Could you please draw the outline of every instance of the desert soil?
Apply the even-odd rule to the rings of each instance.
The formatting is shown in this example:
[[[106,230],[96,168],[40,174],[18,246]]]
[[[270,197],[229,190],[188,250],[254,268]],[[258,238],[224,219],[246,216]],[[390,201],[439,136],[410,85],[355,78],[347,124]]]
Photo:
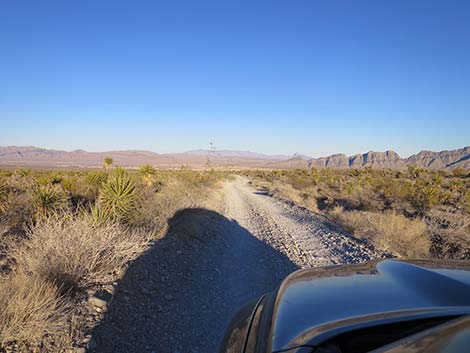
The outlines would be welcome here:
[[[130,266],[124,277],[119,283],[104,320],[94,331],[89,346],[91,352],[131,353],[135,352],[182,353],[190,352],[207,353],[217,352],[218,345],[231,318],[240,306],[275,288],[286,275],[300,268],[362,262],[382,255],[366,244],[349,236],[321,216],[268,195],[252,187],[247,180],[238,177],[235,181],[226,182],[223,187],[224,204],[220,211],[198,208],[183,210],[171,220],[166,236],[155,243],[153,247]]]

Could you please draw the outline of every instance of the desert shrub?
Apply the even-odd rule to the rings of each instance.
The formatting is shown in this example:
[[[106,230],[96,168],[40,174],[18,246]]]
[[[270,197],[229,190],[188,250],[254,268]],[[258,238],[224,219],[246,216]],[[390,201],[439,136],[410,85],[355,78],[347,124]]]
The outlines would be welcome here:
[[[113,158],[109,157],[105,157],[103,161],[104,163],[104,167],[106,172],[108,172],[110,170],[111,166],[112,165],[114,161],[113,162]]]
[[[292,172],[287,175],[286,174],[287,181],[293,188],[301,191],[309,188],[313,186],[314,186],[314,180],[316,180],[307,174],[307,173]]]
[[[6,183],[2,180],[0,180],[0,213],[2,213],[6,211],[8,203],[8,192]]]
[[[456,168],[452,170],[452,175],[455,177],[464,178],[468,176],[470,174],[464,169],[460,168]]]
[[[312,167],[310,170],[310,175],[312,182],[313,186],[317,186],[321,181],[321,175],[316,168]]]
[[[431,236],[431,254],[435,257],[440,258],[463,259],[470,259],[470,216],[468,213],[455,211],[441,210],[436,209],[429,212],[427,221]]]
[[[15,191],[26,191],[31,189],[35,184],[35,182],[31,176],[32,172],[28,169],[16,169],[11,175],[8,181],[8,185],[12,187]]]
[[[153,182],[153,178],[156,173],[156,169],[153,166],[149,165],[144,165],[139,168],[139,171],[144,181],[144,182],[147,186],[151,186]]]
[[[104,282],[110,279],[130,260],[144,248],[147,241],[146,236],[140,231],[128,229],[116,223],[107,223],[99,226],[90,222],[86,218],[63,215],[57,215],[42,220],[28,232],[28,240],[14,252],[19,266],[29,273],[35,274],[42,279],[47,280],[55,284],[63,290],[78,289],[87,287],[98,282]]]
[[[77,181],[78,181],[76,177],[71,177],[67,178],[62,178],[60,181],[60,183],[64,189],[70,193],[74,193],[76,189],[77,185]]]
[[[394,252],[400,256],[407,257],[425,257],[428,255],[430,243],[426,231],[426,225],[424,221],[420,219],[409,219],[404,216],[393,211],[382,213],[351,211],[348,212],[336,206],[329,214],[332,219],[346,229],[358,237],[367,239],[380,248]]]
[[[98,226],[106,223],[111,221],[112,219],[111,214],[98,203],[94,204],[93,204],[87,209],[83,208],[83,207],[80,209],[82,217],[87,218],[89,222],[94,224]]]
[[[90,202],[94,202],[99,196],[99,192],[101,187],[106,182],[108,175],[104,172],[98,171],[89,172],[85,175],[84,186],[84,190],[83,194],[88,198]]]
[[[462,194],[459,200],[463,208],[466,212],[470,213],[470,190],[468,190]]]
[[[53,185],[60,184],[63,179],[62,177],[55,173],[53,174],[44,174],[42,173],[37,176],[33,178],[36,184],[45,186],[51,184],[49,185]]]
[[[413,179],[417,179],[421,178],[426,174],[428,173],[428,170],[424,168],[420,168],[415,166],[409,165],[407,166],[408,170],[408,173],[409,177]]]
[[[97,171],[93,171],[88,173],[87,173],[85,178],[86,182],[89,186],[99,188],[105,182],[107,178],[107,174],[104,172]]]
[[[396,203],[400,203],[410,197],[411,187],[410,183],[402,180],[383,178],[379,182],[375,182],[374,189],[376,193],[384,198],[387,202],[391,204]]]
[[[32,203],[36,211],[36,216],[41,217],[49,215],[54,212],[60,211],[65,209],[68,205],[68,196],[67,194],[60,185],[37,185],[32,188]]]
[[[67,303],[60,295],[58,288],[52,283],[48,282],[37,276],[30,276],[21,271],[19,271],[10,276],[0,280],[0,346],[3,347],[9,343],[14,342],[18,345],[33,346],[37,345],[46,335],[51,336],[58,335],[67,323],[67,319],[69,307]]]
[[[33,221],[35,213],[35,209],[31,202],[31,198],[29,194],[23,193],[11,193],[6,201],[6,208],[4,212],[0,214],[0,223],[7,229],[25,229]]]
[[[415,208],[419,211],[423,213],[433,206],[437,204],[439,200],[439,189],[437,186],[430,183],[425,180],[421,179],[413,183],[412,187],[412,191],[410,195],[410,201]]]
[[[104,210],[109,213],[111,218],[118,221],[130,221],[136,208],[136,205],[139,198],[139,194],[134,181],[128,173],[121,168],[117,168],[101,186],[99,200],[101,205]]]

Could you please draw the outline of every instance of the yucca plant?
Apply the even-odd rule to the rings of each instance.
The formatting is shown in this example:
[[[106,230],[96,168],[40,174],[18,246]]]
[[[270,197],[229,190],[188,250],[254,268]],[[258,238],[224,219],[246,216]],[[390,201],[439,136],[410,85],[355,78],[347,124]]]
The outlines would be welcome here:
[[[77,183],[77,179],[74,177],[70,177],[72,178],[65,178],[60,181],[61,186],[66,190],[71,193],[74,189]]]
[[[109,213],[114,220],[121,221],[127,221],[131,218],[132,214],[136,207],[136,202],[138,198],[138,194],[135,183],[126,171],[120,168],[116,168],[115,172],[111,175],[103,185],[100,191],[100,196],[99,200],[103,210]]]
[[[7,186],[5,182],[0,180],[0,213],[1,213],[5,212],[7,208],[8,198],[8,193]]]
[[[139,171],[144,181],[147,186],[151,186],[153,181],[153,178],[156,173],[156,169],[153,166],[149,165],[144,165],[140,167]]]
[[[29,169],[25,169],[19,168],[21,169],[17,169],[17,172],[20,177],[25,178],[30,176],[31,174],[31,170]]]
[[[105,172],[101,171],[97,172],[93,171],[94,172],[88,172],[85,177],[85,180],[87,197],[93,201],[97,198],[102,185],[106,180],[108,176]]]
[[[35,209],[38,217],[46,216],[56,211],[66,208],[68,201],[68,195],[64,191],[59,185],[36,185],[32,190],[32,202]]]
[[[33,180],[31,171],[28,169],[16,169],[14,173],[10,176],[10,179],[8,183],[13,189],[17,191],[30,190],[31,188],[35,183],[35,181]]]
[[[33,178],[34,182],[39,185],[43,185],[45,186],[51,184],[52,186],[52,178],[50,176],[44,175],[42,176],[41,176]]]
[[[113,163],[113,159],[110,157],[105,157],[104,160],[104,167],[106,172],[108,172],[110,168]]]
[[[103,172],[90,172],[86,174],[86,178],[85,178],[88,185],[95,186],[99,187],[105,182],[107,178],[107,174]]]
[[[111,220],[111,216],[109,212],[105,209],[98,203],[97,203],[90,206],[89,211],[85,208],[81,207],[80,210],[82,216],[86,219],[90,221],[90,223],[94,224],[98,226],[102,225]]]

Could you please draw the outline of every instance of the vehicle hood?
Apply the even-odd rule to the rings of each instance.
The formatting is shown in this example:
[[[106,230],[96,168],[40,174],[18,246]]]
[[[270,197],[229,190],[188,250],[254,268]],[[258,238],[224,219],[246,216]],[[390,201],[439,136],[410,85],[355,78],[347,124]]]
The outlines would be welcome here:
[[[347,330],[387,322],[414,319],[425,317],[470,314],[470,266],[469,262],[451,261],[395,261],[388,260],[380,262],[371,262],[366,264],[303,270],[296,271],[284,280],[276,294],[272,311],[271,351],[277,351],[297,347],[307,343],[316,344]]]

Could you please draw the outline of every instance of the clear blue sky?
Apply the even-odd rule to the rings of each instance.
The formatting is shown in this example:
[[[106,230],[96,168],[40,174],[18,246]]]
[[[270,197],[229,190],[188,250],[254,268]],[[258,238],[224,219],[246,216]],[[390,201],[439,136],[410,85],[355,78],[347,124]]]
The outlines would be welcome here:
[[[219,149],[239,149],[270,153],[301,153],[317,156],[338,152],[353,153],[392,148],[404,156],[422,149],[450,149],[470,144],[470,1],[396,0],[349,0],[193,1],[12,0],[0,2],[0,145],[32,145],[70,150],[80,148],[94,151],[114,149],[147,149],[159,152],[173,152],[207,147],[212,140]]]

